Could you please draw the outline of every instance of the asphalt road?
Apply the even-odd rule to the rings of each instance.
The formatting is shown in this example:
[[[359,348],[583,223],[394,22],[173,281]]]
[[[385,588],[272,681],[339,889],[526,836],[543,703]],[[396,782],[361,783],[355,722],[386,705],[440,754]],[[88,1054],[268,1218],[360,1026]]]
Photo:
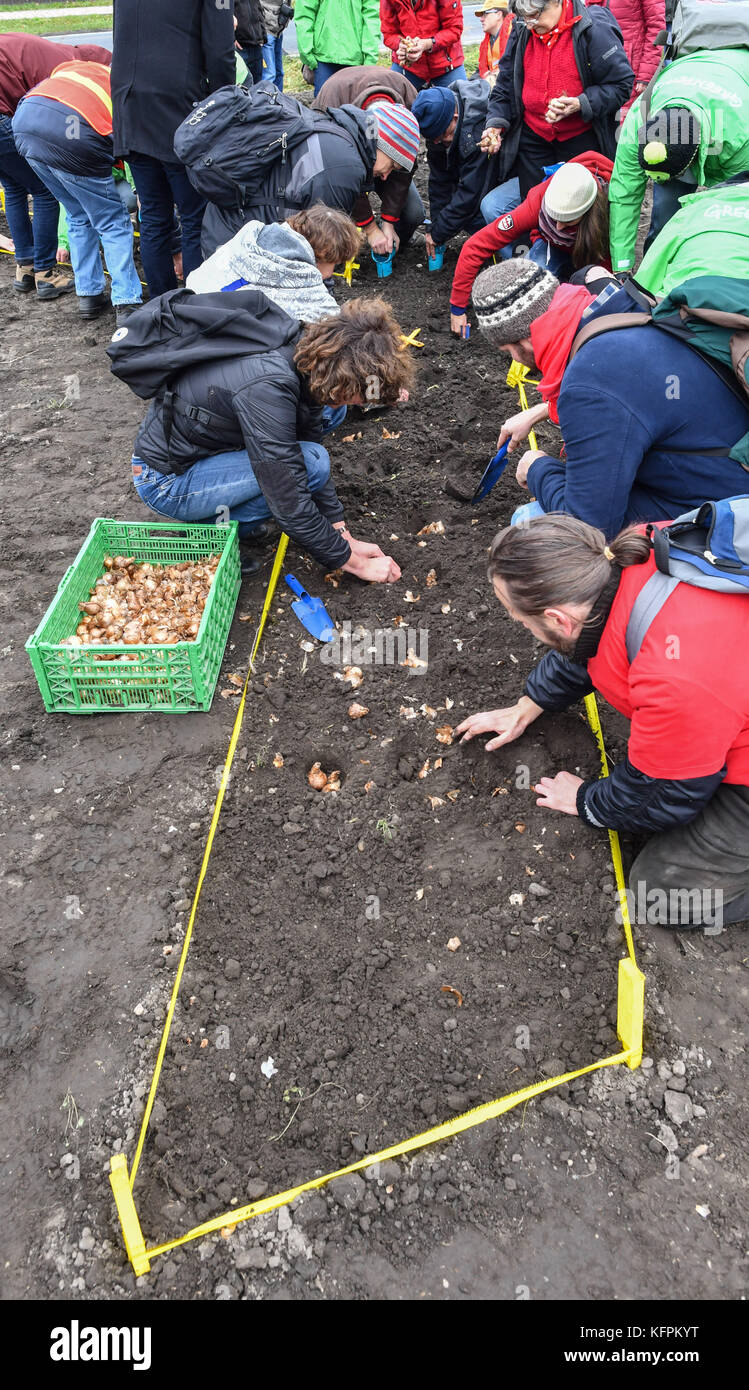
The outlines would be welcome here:
[[[112,42],[112,31],[99,31],[92,33],[79,33],[64,35],[52,35],[54,41],[64,42],[72,44],[98,44],[102,46],[111,48]],[[465,17],[463,40],[466,44],[479,42],[483,33],[480,22],[473,15]],[[293,20],[284,32],[284,51],[294,55],[298,52],[295,28]]]

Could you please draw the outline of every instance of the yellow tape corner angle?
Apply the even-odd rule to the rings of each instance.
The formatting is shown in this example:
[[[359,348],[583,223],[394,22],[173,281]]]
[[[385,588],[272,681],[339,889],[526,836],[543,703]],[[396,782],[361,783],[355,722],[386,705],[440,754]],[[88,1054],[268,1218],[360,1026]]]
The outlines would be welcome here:
[[[150,1271],[150,1259],[146,1253],[145,1242],[134,1202],[129,1180],[126,1156],[118,1153],[110,1159],[110,1181],[119,1218],[128,1257],[137,1277]]]
[[[642,1062],[644,1017],[644,996],[645,976],[630,956],[619,960],[618,977],[617,1025],[617,1032],[624,1048],[630,1054],[627,1059],[627,1065],[632,1069],[638,1068]]]

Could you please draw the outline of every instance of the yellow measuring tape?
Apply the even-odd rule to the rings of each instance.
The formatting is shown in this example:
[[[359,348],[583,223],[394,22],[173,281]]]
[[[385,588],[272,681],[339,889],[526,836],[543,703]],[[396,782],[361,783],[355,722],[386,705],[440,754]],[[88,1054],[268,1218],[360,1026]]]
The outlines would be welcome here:
[[[361,264],[350,258],[345,264],[344,271],[341,272],[333,271],[334,276],[338,278],[343,278],[350,287],[352,286],[352,276],[353,270],[358,270]]]
[[[185,1244],[289,1204],[302,1194],[326,1185],[331,1180],[420,1149],[484,1123],[549,1090],[604,1067],[625,1064],[634,1069],[641,1063],[644,1008],[644,976],[636,964],[618,836],[615,831],[608,831],[628,954],[619,964],[617,1032],[624,1050],[581,1068],[534,1084],[479,1106],[440,1125],[364,1157],[344,1167],[248,1205],[227,1211],[167,1242],[147,1247],[133,1198],[133,1187],[144,1145],[207,866],[242,723],[249,681],[289,539],[283,534],[277,550],[256,635],[206,843],[183,946],[133,1162],[129,1174],[125,1154],[113,1155],[110,1164],[110,1180],[128,1257],[137,1276],[148,1273],[152,1259]],[[585,702],[589,722],[598,743],[603,776],[609,775],[595,695],[587,696]]]

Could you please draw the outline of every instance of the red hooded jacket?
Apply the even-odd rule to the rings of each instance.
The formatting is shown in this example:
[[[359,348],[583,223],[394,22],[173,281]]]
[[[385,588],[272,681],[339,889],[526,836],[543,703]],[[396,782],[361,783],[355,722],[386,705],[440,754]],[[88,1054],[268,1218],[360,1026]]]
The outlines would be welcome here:
[[[551,179],[547,179],[531,188],[524,202],[470,237],[463,245],[455,271],[451,292],[451,309],[456,313],[464,313],[469,303],[474,280],[488,259],[497,251],[529,232],[531,241],[539,239],[538,219],[543,197]],[[597,177],[609,183],[613,169],[613,162],[598,151],[587,151],[571,159],[569,163],[581,163]],[[609,250],[602,247],[601,264],[610,269]]]
[[[659,64],[663,50],[654,46],[654,39],[666,28],[665,13],[665,0],[610,0],[609,7],[621,30],[625,52],[634,73],[635,84],[647,84]],[[635,98],[634,94],[621,110],[626,113]]]
[[[393,61],[397,62],[397,48],[402,37],[434,38],[434,48],[415,62],[405,67],[406,72],[428,81],[462,65],[464,57],[461,41],[463,17],[461,0],[380,0],[380,18],[384,43],[392,52]]]

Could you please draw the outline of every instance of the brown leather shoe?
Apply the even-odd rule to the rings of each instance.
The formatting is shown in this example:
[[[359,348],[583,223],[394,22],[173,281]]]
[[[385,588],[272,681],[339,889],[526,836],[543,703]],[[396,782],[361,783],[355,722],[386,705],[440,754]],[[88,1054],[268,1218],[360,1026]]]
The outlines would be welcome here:
[[[16,264],[15,271],[15,278],[13,284],[14,290],[19,293],[25,294],[31,292],[35,286],[35,282],[33,268],[33,264]]]
[[[74,289],[75,285],[73,276],[57,265],[47,270],[35,274],[37,298],[41,300],[53,300]]]

